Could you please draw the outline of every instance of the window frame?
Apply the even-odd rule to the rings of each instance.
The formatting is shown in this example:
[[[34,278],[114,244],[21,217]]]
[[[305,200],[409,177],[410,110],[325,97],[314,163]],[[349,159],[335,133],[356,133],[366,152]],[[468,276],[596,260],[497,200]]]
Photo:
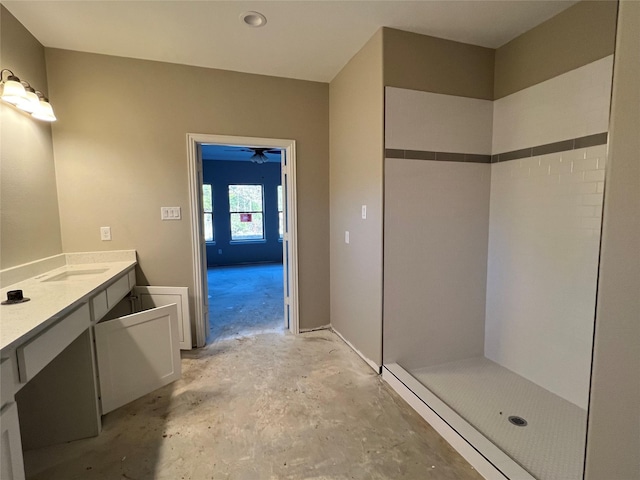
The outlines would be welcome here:
[[[203,234],[205,238],[205,243],[211,245],[215,245],[216,241],[215,239],[214,206],[213,184],[207,182],[203,182],[202,187],[202,199],[203,227]],[[209,187],[211,200],[211,210],[209,211],[206,210],[204,198],[205,196],[205,191],[207,186]],[[207,215],[211,217],[211,221],[212,235],[211,240],[208,240],[206,236],[206,219]]]
[[[258,183],[232,183],[227,186],[228,209],[229,231],[229,244],[267,243],[265,223],[265,207],[264,184]],[[254,210],[250,211],[232,211],[230,196],[232,186],[253,186],[260,187],[261,199],[261,211]],[[262,232],[262,238],[253,238],[233,239],[232,215],[239,214],[261,214]]]
[[[285,201],[284,196],[284,190],[281,184],[276,187],[277,204],[278,222],[278,239],[281,243],[284,239],[285,227],[284,206]],[[282,225],[282,231],[279,230]]]

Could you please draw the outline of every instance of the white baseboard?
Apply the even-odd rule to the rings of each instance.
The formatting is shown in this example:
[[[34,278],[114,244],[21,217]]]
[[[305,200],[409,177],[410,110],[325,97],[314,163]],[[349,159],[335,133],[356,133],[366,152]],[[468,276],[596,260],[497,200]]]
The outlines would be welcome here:
[[[305,333],[323,330],[330,330],[332,325],[328,324],[327,325],[313,328],[305,329],[301,329],[300,328],[299,333]]]
[[[397,364],[384,365],[382,372],[382,378],[459,453],[487,480],[534,480],[536,479],[492,443],[471,425]]]
[[[363,354],[350,342],[339,332],[335,328],[331,327],[331,330],[338,336],[357,354],[379,375],[382,367],[373,361],[368,358]]]

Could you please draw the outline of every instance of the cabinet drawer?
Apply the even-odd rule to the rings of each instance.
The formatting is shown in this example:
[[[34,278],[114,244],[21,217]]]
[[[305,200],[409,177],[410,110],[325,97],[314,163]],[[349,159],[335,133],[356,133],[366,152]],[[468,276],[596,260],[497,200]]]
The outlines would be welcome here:
[[[107,299],[107,295],[106,290],[102,290],[96,295],[91,299],[91,302],[93,310],[94,320],[98,321],[105,316],[109,309]]]
[[[63,318],[30,341],[17,349],[20,382],[25,383],[30,380],[70,344],[85,330],[90,326],[90,312],[89,305],[85,303],[77,309]]]
[[[128,275],[124,275],[106,289],[107,300],[107,304],[108,310],[112,308],[130,291]]]

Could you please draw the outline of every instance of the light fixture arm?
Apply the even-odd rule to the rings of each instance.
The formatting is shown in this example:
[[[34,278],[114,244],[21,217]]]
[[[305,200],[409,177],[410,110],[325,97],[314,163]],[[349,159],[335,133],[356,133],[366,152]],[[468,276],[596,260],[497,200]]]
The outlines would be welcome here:
[[[15,74],[9,69],[2,69],[0,72],[0,82],[5,82],[11,80],[21,83],[21,82]],[[5,71],[9,73],[9,75],[5,80],[4,75]]]

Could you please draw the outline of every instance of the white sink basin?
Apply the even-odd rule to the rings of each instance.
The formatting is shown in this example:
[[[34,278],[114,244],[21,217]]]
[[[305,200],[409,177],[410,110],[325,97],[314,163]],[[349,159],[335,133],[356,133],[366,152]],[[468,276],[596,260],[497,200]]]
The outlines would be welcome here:
[[[71,280],[76,279],[81,279],[87,276],[102,274],[108,270],[106,267],[101,269],[97,269],[75,270],[66,271],[53,276],[42,280],[42,282],[61,281]]]

